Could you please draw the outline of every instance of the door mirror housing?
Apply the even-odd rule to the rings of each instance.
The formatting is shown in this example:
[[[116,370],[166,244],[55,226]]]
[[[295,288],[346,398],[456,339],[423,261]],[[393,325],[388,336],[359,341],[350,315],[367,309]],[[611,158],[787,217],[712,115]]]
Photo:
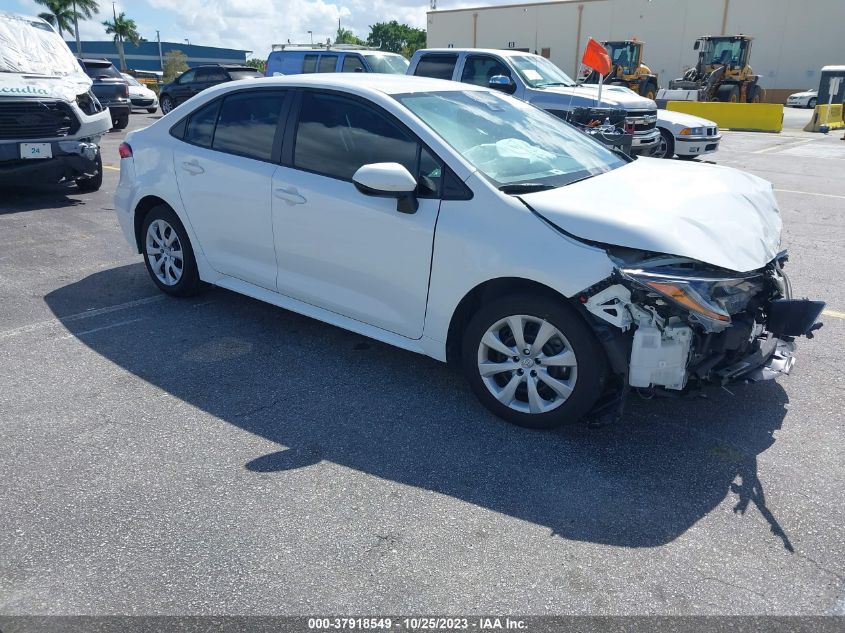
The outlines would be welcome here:
[[[508,94],[513,94],[516,89],[516,84],[508,77],[504,75],[494,75],[489,80],[488,86],[492,89],[499,90]]]
[[[698,51],[700,47],[701,42],[700,40],[696,40],[694,44],[694,51]]]
[[[361,166],[355,173],[352,178],[354,184],[361,193],[371,196],[397,198],[397,211],[405,213],[415,213],[418,208],[418,203],[415,193],[417,186],[417,181],[405,167],[397,163],[374,163]]]

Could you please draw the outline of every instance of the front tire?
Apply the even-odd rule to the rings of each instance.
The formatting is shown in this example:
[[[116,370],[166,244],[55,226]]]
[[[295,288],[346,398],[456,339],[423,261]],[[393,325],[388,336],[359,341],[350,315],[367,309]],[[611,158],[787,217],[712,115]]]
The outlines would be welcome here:
[[[817,99],[815,98],[811,98],[808,102],[807,108],[811,109],[815,109],[815,108],[817,104]]]
[[[120,130],[124,129],[128,126],[129,122],[129,115],[128,113],[116,118],[113,123],[114,123],[114,129]]]
[[[153,107],[151,108],[147,108],[147,112],[150,114],[153,114],[157,112],[157,108]]]
[[[94,192],[101,188],[103,179],[103,170],[101,152],[98,149],[96,160],[96,173],[92,176],[85,176],[75,179],[75,183],[80,191],[85,193]]]
[[[172,296],[187,297],[197,294],[203,288],[201,282],[191,244],[183,225],[174,211],[168,205],[157,205],[148,212],[142,225],[141,243],[145,264],[150,277],[160,290]]]
[[[654,158],[664,158],[669,159],[673,157],[674,153],[674,136],[667,130],[659,127],[659,130],[661,137],[657,145],[651,151],[650,156]]]
[[[604,353],[595,337],[581,318],[565,303],[541,296],[510,295],[485,304],[471,319],[464,333],[462,349],[462,366],[469,385],[482,404],[498,417],[519,426],[536,429],[549,429],[580,420],[591,408],[601,394],[607,372]]]

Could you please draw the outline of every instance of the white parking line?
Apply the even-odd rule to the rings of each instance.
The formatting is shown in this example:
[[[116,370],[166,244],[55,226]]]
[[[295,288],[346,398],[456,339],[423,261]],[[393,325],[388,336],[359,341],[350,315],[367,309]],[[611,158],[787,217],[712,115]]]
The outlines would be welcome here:
[[[845,199],[845,195],[827,194],[823,193],[800,191],[796,190],[780,189],[774,189],[776,192],[791,193],[803,195],[809,195],[839,199]]]
[[[59,318],[51,319],[34,323],[5,331],[0,331],[0,340],[28,333],[42,329],[90,318],[117,311],[145,305],[163,300],[165,295],[157,295],[124,303],[97,309],[94,309]]]
[[[62,339],[75,338],[101,331],[134,323],[145,319],[148,317],[138,317],[140,318],[131,319],[118,322],[95,328],[76,333],[69,334],[60,338]]]
[[[762,154],[776,152],[800,146],[818,140],[816,139],[802,139],[800,140],[786,143],[773,146],[751,152],[754,154]]]

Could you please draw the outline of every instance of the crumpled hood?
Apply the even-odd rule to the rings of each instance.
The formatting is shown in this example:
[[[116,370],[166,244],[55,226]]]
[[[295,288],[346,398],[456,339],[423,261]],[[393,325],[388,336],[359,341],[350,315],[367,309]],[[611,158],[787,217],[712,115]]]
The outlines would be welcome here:
[[[0,98],[47,98],[58,99],[73,102],[79,94],[87,93],[93,82],[85,73],[81,72],[60,77],[43,77],[13,73],[0,73]]]
[[[640,159],[607,173],[560,188],[520,196],[528,205],[547,220],[573,236],[596,242],[686,257],[737,272],[746,272],[763,267],[779,253],[782,223],[771,183],[750,174],[722,166],[644,158]]]

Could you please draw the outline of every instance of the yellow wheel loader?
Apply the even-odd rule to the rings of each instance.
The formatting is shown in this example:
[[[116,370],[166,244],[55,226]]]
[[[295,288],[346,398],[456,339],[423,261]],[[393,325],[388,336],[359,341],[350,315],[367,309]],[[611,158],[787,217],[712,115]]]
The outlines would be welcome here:
[[[601,43],[608,52],[613,66],[611,70],[604,78],[603,83],[613,85],[622,85],[649,99],[655,99],[658,89],[658,77],[642,61],[643,42],[634,39],[621,41],[605,41]],[[598,71],[592,71],[585,79],[585,83],[598,83]]]
[[[657,98],[663,100],[709,101],[756,103],[762,102],[763,90],[758,84],[760,76],[754,74],[748,62],[750,55],[752,38],[741,34],[734,36],[704,36],[695,41],[694,50],[698,51],[698,61],[696,66],[686,71],[683,77],[669,82],[669,87],[658,92]]]

